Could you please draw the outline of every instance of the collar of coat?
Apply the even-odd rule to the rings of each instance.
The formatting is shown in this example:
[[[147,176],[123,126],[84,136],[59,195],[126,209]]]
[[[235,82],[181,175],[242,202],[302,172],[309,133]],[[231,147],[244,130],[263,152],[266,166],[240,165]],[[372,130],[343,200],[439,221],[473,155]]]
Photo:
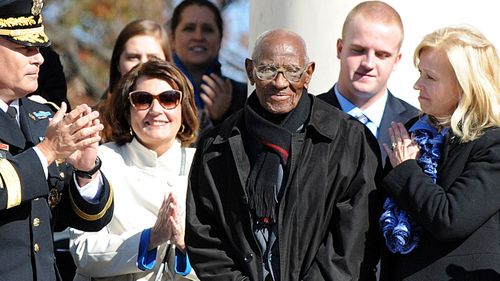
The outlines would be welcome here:
[[[312,138],[326,138],[326,141],[330,141],[338,137],[339,128],[346,122],[338,122],[342,119],[355,124],[358,122],[354,121],[345,113],[317,98],[313,97],[312,102],[311,115],[306,127],[307,134]],[[232,136],[241,135],[241,128],[244,128],[243,114],[244,110],[240,110],[224,121],[218,128],[218,130],[214,130],[207,135],[215,137],[213,143],[216,144],[227,142]],[[308,93],[304,92],[304,94],[310,94]]]

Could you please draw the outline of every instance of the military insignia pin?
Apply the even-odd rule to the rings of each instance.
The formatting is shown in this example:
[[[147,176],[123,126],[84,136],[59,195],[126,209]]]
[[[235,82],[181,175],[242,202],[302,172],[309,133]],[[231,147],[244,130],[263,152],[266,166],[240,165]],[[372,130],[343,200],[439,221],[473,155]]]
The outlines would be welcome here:
[[[34,120],[38,120],[45,119],[52,116],[52,113],[49,111],[39,111],[35,112],[29,113],[30,118]]]

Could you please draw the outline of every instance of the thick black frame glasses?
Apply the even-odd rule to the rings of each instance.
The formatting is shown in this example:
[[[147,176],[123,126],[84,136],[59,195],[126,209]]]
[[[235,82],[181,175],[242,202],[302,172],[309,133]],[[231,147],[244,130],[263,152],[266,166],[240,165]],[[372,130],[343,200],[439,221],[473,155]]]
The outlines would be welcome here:
[[[154,95],[146,91],[137,90],[129,93],[129,97],[128,98],[131,104],[135,109],[140,110],[146,110],[150,108],[153,102],[153,100],[157,100],[161,106],[165,109],[173,109],[177,107],[182,99],[182,92],[177,90],[168,90],[161,93],[157,95]]]

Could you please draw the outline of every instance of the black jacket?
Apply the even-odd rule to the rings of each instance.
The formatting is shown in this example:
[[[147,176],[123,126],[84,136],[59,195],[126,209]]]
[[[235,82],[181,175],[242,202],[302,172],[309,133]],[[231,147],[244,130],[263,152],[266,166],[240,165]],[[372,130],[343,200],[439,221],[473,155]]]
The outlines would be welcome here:
[[[46,179],[40,160],[32,147],[40,142],[45,133],[51,116],[45,116],[44,113],[50,112],[49,107],[24,98],[20,99],[19,116],[21,125],[24,129],[24,134],[16,122],[0,109],[0,173],[2,180],[0,184],[0,281],[22,280],[26,281],[35,280],[39,281],[43,280],[52,281],[57,280],[53,244],[53,228],[61,230],[69,226],[89,231],[97,231],[107,224],[112,217],[113,203],[110,187],[106,180],[101,196],[96,204],[90,204],[81,197],[74,183],[70,167],[63,163],[50,165],[48,179]],[[54,208],[49,207],[48,201],[54,202],[58,200],[48,200],[49,197],[53,199],[59,197],[60,201]]]
[[[311,114],[303,133],[293,135],[289,161],[290,173],[278,211],[279,243],[282,280],[358,280],[363,260],[369,260],[365,243],[370,243],[368,239],[370,196],[375,190],[375,178],[378,166],[377,155],[366,141],[364,128],[362,124],[349,118],[346,114],[328,105],[319,99],[313,98]],[[238,111],[200,141],[193,162],[189,182],[187,202],[186,242],[191,263],[201,280],[262,280],[262,254],[254,236],[253,223],[244,186],[250,171],[250,164],[244,145],[246,131],[243,111]],[[363,267],[370,267],[363,262]]]
[[[437,183],[433,184],[430,178],[424,173],[415,160],[407,160],[391,170],[384,179],[383,184],[389,195],[396,199],[399,205],[411,215],[424,229],[419,245],[408,255],[390,254],[387,250],[383,256],[381,266],[381,280],[434,280],[495,281],[500,280],[500,183],[500,128],[488,129],[485,134],[475,141],[460,144],[458,138],[448,133],[443,149],[442,158],[438,165]]]

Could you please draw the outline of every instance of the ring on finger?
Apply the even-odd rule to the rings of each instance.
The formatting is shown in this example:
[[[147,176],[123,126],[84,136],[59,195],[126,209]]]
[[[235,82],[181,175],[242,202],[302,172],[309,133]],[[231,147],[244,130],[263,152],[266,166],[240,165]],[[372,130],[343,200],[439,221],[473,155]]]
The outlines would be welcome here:
[[[397,142],[393,142],[391,146],[391,147],[393,151],[396,147],[397,148],[398,145]]]

